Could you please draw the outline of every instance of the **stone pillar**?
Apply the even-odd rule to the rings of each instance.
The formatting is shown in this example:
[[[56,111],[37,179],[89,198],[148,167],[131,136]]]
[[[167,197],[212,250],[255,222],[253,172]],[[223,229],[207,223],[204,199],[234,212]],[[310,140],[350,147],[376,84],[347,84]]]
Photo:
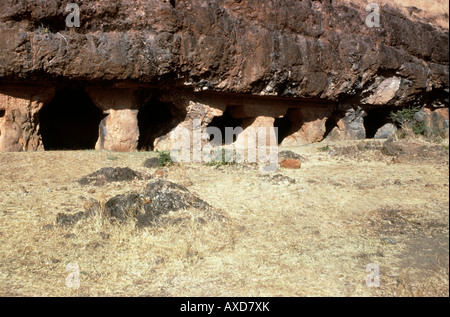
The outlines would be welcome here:
[[[41,137],[39,133],[39,112],[44,105],[51,101],[55,93],[54,88],[50,87],[12,86],[2,86],[0,89],[0,151],[6,152],[11,151],[30,151],[43,150],[43,146]]]
[[[175,142],[179,141],[179,136],[182,130],[189,131],[191,149],[193,146],[193,134],[195,129],[197,135],[203,135],[208,126],[215,117],[222,116],[227,105],[219,98],[215,96],[208,96],[185,94],[187,95],[176,95],[172,98],[166,97],[165,101],[172,102],[177,108],[186,110],[186,118],[167,134],[155,139],[154,144],[154,150],[167,151],[171,149]],[[201,141],[202,145],[209,141],[204,137]],[[194,127],[194,121],[196,125]]]
[[[107,88],[87,87],[86,91],[97,107],[103,110],[106,116],[101,122],[99,128],[99,138],[94,149],[99,150],[121,151],[119,152],[133,151],[137,150],[139,137],[139,129],[137,117],[138,111],[138,105],[135,97],[134,90],[122,88]]]
[[[139,135],[138,121],[137,118],[138,110],[132,110],[128,109],[120,110],[115,110],[111,109],[104,112],[108,115],[100,122],[99,133],[99,138],[95,146],[96,151],[104,149],[112,151],[123,152],[133,151],[137,150]]]
[[[275,117],[259,116],[256,117],[243,119],[242,125],[243,131],[237,136],[236,143],[237,146],[242,146],[245,148],[250,148],[255,149],[259,146],[263,146],[278,145],[278,140],[272,140],[276,144],[271,144],[271,135],[273,132]]]
[[[345,140],[360,140],[366,138],[366,133],[364,125],[364,118],[366,115],[365,111],[359,107],[355,108],[351,108],[347,110],[344,117],[337,122],[337,126],[333,128],[333,129],[328,136],[327,139],[332,141]]]
[[[291,123],[291,127],[287,137],[281,143],[282,146],[298,146],[322,141],[326,132],[326,122],[331,115],[332,111],[331,107],[318,106],[316,107],[302,107],[295,109],[290,109],[286,115]]]
[[[257,133],[258,131],[263,132],[261,128],[265,128],[265,142],[260,141],[259,145],[270,145],[270,138],[271,132],[274,127],[274,123],[275,119],[284,116],[288,110],[287,106],[276,104],[264,104],[250,103],[239,106],[230,107],[229,111],[232,116],[238,119],[243,119],[242,125],[243,131],[237,136],[236,143],[237,146],[242,146],[250,148],[254,148],[258,145],[258,138],[262,137],[262,133]],[[276,139],[275,142],[279,142]]]

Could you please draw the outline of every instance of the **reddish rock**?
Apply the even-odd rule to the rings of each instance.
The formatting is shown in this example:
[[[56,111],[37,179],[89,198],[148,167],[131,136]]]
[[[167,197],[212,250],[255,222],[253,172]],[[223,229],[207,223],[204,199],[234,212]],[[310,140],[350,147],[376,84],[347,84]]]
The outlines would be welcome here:
[[[286,137],[282,142],[282,146],[296,146],[318,142],[322,141],[326,132],[326,123],[332,112],[332,106],[320,104],[307,103],[305,106],[302,106],[297,109],[290,109],[286,115],[291,124],[290,130],[288,132]]]
[[[280,162],[280,166],[283,168],[294,169],[300,169],[301,165],[301,163],[299,160],[291,159],[285,159]]]
[[[167,177],[168,173],[166,170],[156,170],[152,175],[153,178],[162,178]]]
[[[43,150],[42,138],[40,137],[38,113],[45,103],[49,102],[54,94],[54,89],[47,87],[40,87],[24,86],[20,87],[14,86],[5,86],[0,86],[0,151],[30,151]]]
[[[108,115],[104,118],[100,124],[99,133],[99,139],[95,147],[96,150],[101,150],[103,149],[111,151],[124,152],[133,151],[137,149],[139,137],[139,131],[137,117],[138,110],[132,110],[126,109],[124,110],[111,110],[107,111]]]

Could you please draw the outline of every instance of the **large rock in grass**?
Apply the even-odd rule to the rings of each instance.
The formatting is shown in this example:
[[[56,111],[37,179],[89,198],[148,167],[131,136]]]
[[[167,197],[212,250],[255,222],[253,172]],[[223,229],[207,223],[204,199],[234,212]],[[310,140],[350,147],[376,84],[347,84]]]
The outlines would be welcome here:
[[[159,221],[160,217],[172,211],[178,211],[182,209],[194,208],[206,212],[210,215],[218,215],[212,212],[213,208],[210,205],[190,192],[187,188],[169,181],[161,179],[155,179],[148,183],[143,192],[134,192],[114,197],[107,201],[105,208],[106,216],[119,220],[121,222],[131,219],[136,220],[139,227],[148,226]]]
[[[86,185],[91,184],[97,186],[101,186],[111,182],[131,181],[137,179],[142,179],[143,176],[139,173],[134,171],[127,167],[123,168],[117,167],[114,168],[110,167],[105,167],[80,179],[78,182],[82,185]]]

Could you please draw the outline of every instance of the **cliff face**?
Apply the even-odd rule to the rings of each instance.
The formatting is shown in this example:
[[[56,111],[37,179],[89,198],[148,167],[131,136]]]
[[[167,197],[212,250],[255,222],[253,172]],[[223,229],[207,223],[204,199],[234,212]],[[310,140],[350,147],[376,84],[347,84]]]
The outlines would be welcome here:
[[[437,29],[427,24],[413,22],[390,7],[381,7],[380,26],[371,28],[364,23],[368,14],[362,5],[335,5],[332,1],[290,0],[210,0],[170,0],[76,0],[80,8],[80,27],[68,28],[64,22],[69,12],[64,11],[70,0],[44,0],[38,1],[2,0],[0,7],[0,82],[3,86],[1,93],[10,96],[5,85],[29,83],[51,85],[46,91],[59,87],[57,83],[66,82],[99,87],[126,87],[135,91],[130,94],[136,96],[136,87],[158,87],[159,91],[186,89],[192,94],[196,91],[296,98],[337,103],[345,106],[399,106],[413,104],[432,106],[448,106],[449,68],[448,30]],[[176,101],[171,94],[167,99],[185,114],[189,103],[185,94]],[[139,109],[149,97],[141,96],[129,109]],[[88,93],[93,100],[103,92]],[[220,107],[222,113],[229,104]],[[329,118],[331,113],[319,118]]]

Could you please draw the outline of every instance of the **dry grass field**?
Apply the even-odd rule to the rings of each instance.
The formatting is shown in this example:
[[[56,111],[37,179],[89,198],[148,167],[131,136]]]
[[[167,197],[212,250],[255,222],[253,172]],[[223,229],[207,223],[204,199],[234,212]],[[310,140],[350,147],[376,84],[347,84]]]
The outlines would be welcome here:
[[[449,296],[449,173],[447,140],[442,146],[445,156],[431,159],[400,160],[384,155],[378,150],[366,150],[337,155],[334,150],[351,142],[312,145],[290,149],[306,158],[300,170],[280,169],[274,174],[261,174],[256,166],[243,164],[215,167],[198,164],[178,164],[167,168],[167,179],[182,185],[217,209],[226,217],[225,221],[210,219],[198,221],[203,212],[195,209],[175,212],[168,216],[182,220],[138,230],[131,221],[124,224],[113,223],[99,216],[86,218],[72,226],[59,226],[54,222],[58,212],[73,213],[83,210],[89,198],[102,203],[115,195],[142,189],[149,180],[113,183],[102,186],[81,186],[76,180],[105,166],[126,166],[148,175],[156,171],[142,166],[143,162],[157,153],[149,152],[117,153],[86,151],[19,153],[0,153],[0,296],[283,296],[290,297],[313,296]],[[66,286],[67,266],[76,262],[80,270],[80,287],[73,289]],[[367,267],[372,262],[380,267],[380,287],[366,287]],[[274,175],[286,176],[285,180]]]

